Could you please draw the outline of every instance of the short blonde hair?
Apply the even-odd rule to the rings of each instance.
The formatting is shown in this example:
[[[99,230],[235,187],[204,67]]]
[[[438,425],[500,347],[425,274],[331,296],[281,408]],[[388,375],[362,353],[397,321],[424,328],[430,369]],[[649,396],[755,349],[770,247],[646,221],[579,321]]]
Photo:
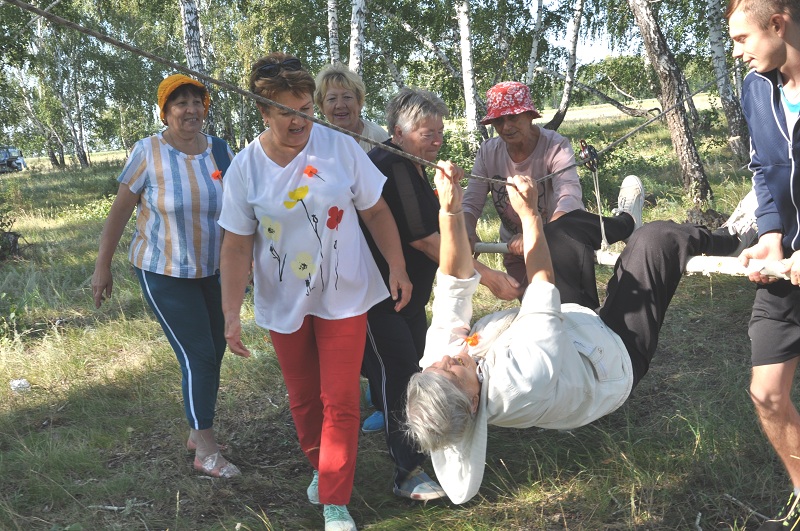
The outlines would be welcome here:
[[[325,95],[332,86],[339,86],[354,93],[359,106],[363,107],[365,100],[365,86],[362,80],[358,75],[342,65],[329,65],[319,72],[316,78],[316,90],[314,94],[314,102],[321,111]]]

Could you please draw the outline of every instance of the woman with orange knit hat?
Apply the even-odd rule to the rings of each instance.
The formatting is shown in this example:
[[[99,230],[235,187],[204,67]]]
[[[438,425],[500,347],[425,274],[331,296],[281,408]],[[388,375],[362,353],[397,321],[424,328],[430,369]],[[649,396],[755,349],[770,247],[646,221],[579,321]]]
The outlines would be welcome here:
[[[160,323],[181,365],[184,407],[191,431],[186,447],[195,452],[194,469],[214,477],[228,478],[240,475],[240,470],[221,455],[213,427],[221,364],[226,345],[219,278],[219,266],[222,231],[217,222],[221,208],[223,176],[233,155],[225,141],[200,132],[211,102],[204,84],[181,74],[174,74],[161,81],[157,93],[161,119],[167,129],[137,142],[118,179],[120,185],[100,238],[99,251],[91,283],[96,308],[112,293],[111,261],[127,223],[136,207],[136,224],[129,256],[147,301]]]

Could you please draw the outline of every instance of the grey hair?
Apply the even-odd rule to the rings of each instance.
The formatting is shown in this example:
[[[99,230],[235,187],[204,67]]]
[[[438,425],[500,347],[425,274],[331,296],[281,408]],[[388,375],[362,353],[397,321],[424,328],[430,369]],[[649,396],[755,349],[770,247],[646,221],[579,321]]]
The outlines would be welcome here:
[[[405,430],[410,439],[420,451],[429,454],[433,451],[456,444],[471,430],[475,422],[475,416],[472,412],[472,404],[469,396],[453,382],[442,375],[430,372],[420,372],[411,376],[407,389]]]
[[[422,120],[432,117],[438,117],[445,118],[449,116],[448,108],[442,99],[434,93],[423,89],[404,87],[389,101],[386,110],[386,117],[389,134],[394,135],[395,126],[399,126],[404,133],[412,132]]]

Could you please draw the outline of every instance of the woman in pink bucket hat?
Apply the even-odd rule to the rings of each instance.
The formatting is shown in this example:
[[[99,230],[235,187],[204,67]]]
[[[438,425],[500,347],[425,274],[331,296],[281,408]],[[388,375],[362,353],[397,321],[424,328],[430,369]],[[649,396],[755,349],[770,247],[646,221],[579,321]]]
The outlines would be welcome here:
[[[508,273],[524,286],[528,283],[524,266],[521,221],[511,206],[505,184],[507,176],[522,175],[535,180],[575,164],[575,156],[569,140],[556,132],[542,128],[531,121],[542,116],[532,101],[529,87],[521,82],[507,81],[496,84],[487,91],[487,113],[480,123],[490,125],[498,132],[496,136],[485,141],[478,150],[472,174],[484,177],[500,176],[497,184],[471,179],[463,199],[466,227],[472,243],[477,242],[476,225],[481,215],[489,192],[501,221],[500,240],[509,244],[509,253],[504,256],[504,264]],[[583,260],[594,260],[593,249],[584,246],[558,245],[567,238],[573,239],[574,230],[595,230],[589,226],[599,225],[597,216],[586,212],[582,200],[582,191],[576,167],[572,167],[552,178],[538,183],[538,207],[557,267],[556,280],[565,302],[575,302],[591,307],[600,306],[594,279],[587,279],[578,286],[573,282],[560,285],[560,278],[579,278],[577,274],[566,269],[579,268]],[[604,219],[607,240],[612,243],[628,237],[635,224],[628,215]],[[560,224],[552,223],[563,218]]]

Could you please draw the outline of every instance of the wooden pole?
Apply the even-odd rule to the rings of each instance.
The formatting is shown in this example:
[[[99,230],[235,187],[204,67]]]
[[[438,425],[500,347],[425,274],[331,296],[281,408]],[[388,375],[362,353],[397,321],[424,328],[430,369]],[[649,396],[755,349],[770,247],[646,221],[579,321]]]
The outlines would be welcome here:
[[[769,276],[781,279],[788,280],[788,276],[780,272],[785,268],[781,261],[769,262],[761,260],[751,260],[747,268],[741,265],[737,257],[730,257],[708,256],[693,256],[687,263],[686,274],[701,274],[705,275],[716,274],[722,274],[732,276],[748,276],[751,272],[758,271]],[[508,253],[508,247],[506,243],[498,242],[478,242],[475,246],[475,252],[482,253]],[[616,263],[620,253],[616,253],[605,251],[596,251],[596,262],[601,265],[612,266]]]

